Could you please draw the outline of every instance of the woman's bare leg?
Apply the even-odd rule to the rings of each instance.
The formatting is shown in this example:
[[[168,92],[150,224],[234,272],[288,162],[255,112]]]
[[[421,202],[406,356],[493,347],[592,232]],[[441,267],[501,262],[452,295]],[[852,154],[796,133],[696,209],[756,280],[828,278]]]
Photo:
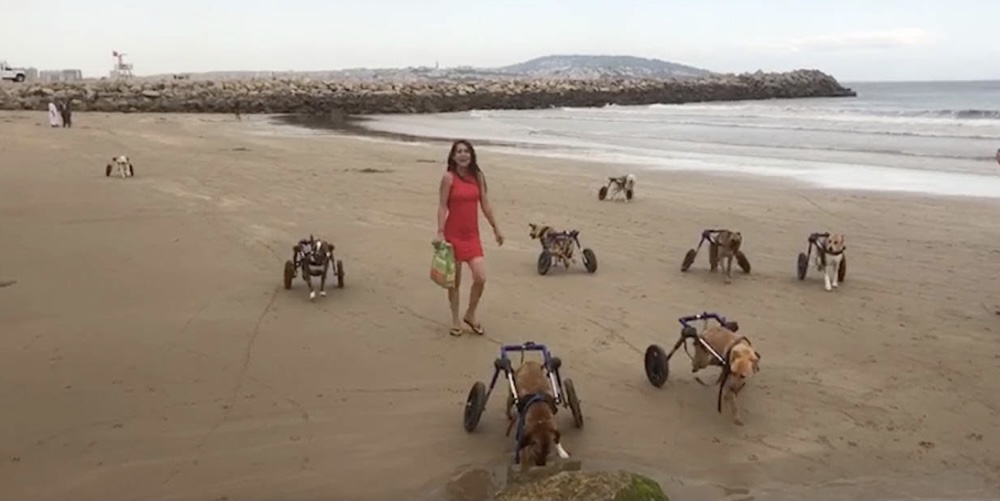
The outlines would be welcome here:
[[[456,263],[456,270],[455,283],[454,287],[447,290],[452,318],[452,330],[457,329],[460,331],[462,327],[462,322],[459,314],[460,302],[460,289],[462,270],[462,263]]]
[[[483,257],[477,257],[469,261],[469,267],[472,273],[473,282],[471,287],[468,308],[464,318],[470,323],[478,329],[479,325],[476,315],[477,309],[484,290],[486,279],[486,275],[485,262]]]

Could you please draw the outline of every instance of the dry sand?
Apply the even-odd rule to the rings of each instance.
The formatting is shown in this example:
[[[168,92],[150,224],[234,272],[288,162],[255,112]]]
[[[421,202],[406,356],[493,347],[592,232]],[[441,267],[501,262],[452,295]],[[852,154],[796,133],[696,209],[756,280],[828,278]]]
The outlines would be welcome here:
[[[595,193],[609,167],[479,152],[508,241],[501,249],[484,233],[490,277],[480,316],[488,335],[449,338],[446,294],[428,279],[438,182],[447,148],[340,137],[268,134],[261,118],[237,123],[232,116],[192,116],[76,114],[73,129],[49,129],[44,113],[0,112],[0,281],[18,281],[0,289],[0,454],[0,499],[391,499],[427,497],[463,468],[498,468],[510,462],[512,441],[504,437],[503,393],[494,393],[476,433],[469,435],[460,426],[464,399],[474,380],[488,380],[499,343],[542,341],[564,360],[563,375],[576,381],[587,422],[575,431],[567,412],[559,415],[568,452],[585,464],[623,466],[654,473],[675,496],[687,499],[997,497],[1000,480],[1000,318],[993,312],[1000,300],[1000,204],[996,201],[812,190],[781,183],[677,173],[640,173],[635,203],[598,202]],[[642,354],[648,344],[672,345],[678,334],[677,316],[712,309],[736,319],[762,355],[762,370],[742,397],[747,425],[739,427],[714,411],[715,392],[692,381],[685,357],[675,358],[670,383],[658,390],[645,381]],[[333,239],[348,274],[346,287],[310,304],[301,280],[290,291],[280,288],[282,265],[294,241],[310,233]],[[538,243],[527,238],[529,221],[582,230],[582,242],[596,251],[600,267],[595,276],[576,268],[542,277],[535,272]],[[708,271],[705,250],[689,273],[679,272],[680,259],[705,227],[741,229],[754,271],[727,285]],[[846,284],[828,294],[814,268],[804,283],[795,279],[795,261],[809,231],[845,231],[850,265]],[[137,178],[104,178],[108,158],[123,153],[133,157]]]

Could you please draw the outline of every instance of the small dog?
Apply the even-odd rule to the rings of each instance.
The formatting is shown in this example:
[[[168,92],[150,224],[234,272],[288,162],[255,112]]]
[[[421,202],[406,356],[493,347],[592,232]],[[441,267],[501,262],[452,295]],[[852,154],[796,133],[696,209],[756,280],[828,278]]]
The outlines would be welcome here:
[[[616,177],[609,177],[610,190],[609,199],[613,199],[619,195],[624,194],[625,201],[626,203],[630,201],[633,195],[636,181],[636,176],[630,173],[624,176]]]
[[[544,249],[548,250],[554,258],[556,258],[567,270],[571,264],[575,264],[574,247],[574,243],[572,239],[571,233],[561,232],[556,232],[551,226],[540,225],[529,223],[530,232],[528,236],[532,239],[538,239]]]
[[[111,162],[106,165],[106,177],[109,177],[112,173],[112,169],[117,169],[117,175],[123,178],[134,176],[134,168],[127,155],[121,155],[116,157],[112,157]]]
[[[707,344],[729,363],[728,376],[724,378],[726,370],[721,373],[715,383],[726,385],[721,389],[723,401],[728,403],[733,421],[736,425],[743,425],[740,411],[735,398],[751,377],[759,371],[760,354],[753,349],[748,339],[744,336],[739,336],[732,331],[722,326],[710,326],[704,330],[701,335]],[[695,343],[695,349],[692,358],[692,374],[709,366],[719,366],[718,361],[706,350],[699,343]],[[697,377],[699,383],[707,385]]]
[[[824,286],[826,291],[830,291],[834,288],[839,288],[839,269],[843,258],[843,254],[846,249],[845,238],[843,234],[834,233],[818,242],[818,251],[815,257],[815,263],[818,270],[824,273],[824,278],[825,282]]]
[[[334,245],[319,239],[315,239],[311,234],[308,239],[303,239],[293,246],[293,263],[295,263],[309,289],[310,301],[314,300],[317,296],[312,283],[312,276],[320,276],[319,296],[326,297],[325,285],[333,256]]]
[[[520,408],[516,409],[519,416],[513,415],[514,399],[513,394],[508,394],[506,413],[509,423],[507,430],[508,437],[514,425],[520,426],[519,433],[520,437],[517,446],[522,471],[526,470],[530,463],[540,466],[545,466],[553,444],[559,457],[565,459],[570,457],[561,444],[561,435],[555,421],[555,415],[558,411],[551,389],[550,381],[540,363],[528,360],[522,363],[514,372],[514,380]],[[522,422],[518,424],[518,417]]]
[[[741,233],[728,230],[719,230],[713,243],[716,244],[717,252],[715,262],[720,266],[725,260],[725,265],[724,269],[725,275],[725,283],[731,283],[731,269],[733,260],[740,249],[742,242],[742,237]]]

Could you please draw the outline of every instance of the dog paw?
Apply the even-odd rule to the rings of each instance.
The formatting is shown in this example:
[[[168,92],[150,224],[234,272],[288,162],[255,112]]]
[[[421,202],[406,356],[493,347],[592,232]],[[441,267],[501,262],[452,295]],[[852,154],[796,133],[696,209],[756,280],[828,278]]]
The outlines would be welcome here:
[[[326,291],[320,291],[320,293],[319,293],[321,297],[326,297],[327,294]]]
[[[825,287],[824,287],[826,291],[830,291],[832,290],[832,286],[830,285],[825,285]]]
[[[311,291],[310,294],[310,300],[314,300],[316,297],[316,293],[315,291]]]
[[[744,421],[740,418],[735,418],[733,421],[735,425],[739,426],[743,426],[744,425]]]
[[[556,444],[557,453],[560,458],[564,459],[568,459],[570,456],[567,451],[563,448],[561,444]]]

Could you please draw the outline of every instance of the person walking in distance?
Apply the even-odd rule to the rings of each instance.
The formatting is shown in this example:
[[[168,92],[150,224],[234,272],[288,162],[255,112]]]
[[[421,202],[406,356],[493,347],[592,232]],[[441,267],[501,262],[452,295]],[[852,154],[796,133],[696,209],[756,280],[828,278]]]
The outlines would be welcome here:
[[[484,254],[479,231],[479,208],[491,226],[498,246],[503,246],[504,238],[495,220],[485,177],[477,162],[476,151],[467,140],[457,140],[452,145],[447,162],[447,169],[440,180],[437,219],[437,241],[445,241],[453,247],[457,267],[454,287],[447,290],[452,317],[451,335],[458,336],[463,334],[462,321],[480,336],[485,333],[476,316],[486,281]],[[463,263],[467,265],[472,275],[472,281],[468,306],[464,316],[459,316],[460,297],[459,288],[461,283]]]

